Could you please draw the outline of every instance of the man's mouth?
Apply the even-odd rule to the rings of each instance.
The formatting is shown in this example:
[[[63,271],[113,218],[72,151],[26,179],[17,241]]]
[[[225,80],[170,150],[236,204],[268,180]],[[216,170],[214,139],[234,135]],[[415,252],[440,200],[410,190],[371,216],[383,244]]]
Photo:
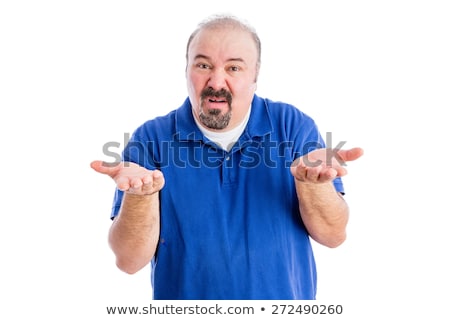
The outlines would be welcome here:
[[[219,99],[213,98],[209,98],[208,101],[212,103],[227,103],[227,100],[225,99]]]
[[[225,103],[229,105],[231,105],[232,98],[231,93],[224,89],[223,89],[216,91],[210,87],[208,87],[203,90],[201,94],[201,98],[205,101],[209,103],[214,103],[221,104]]]

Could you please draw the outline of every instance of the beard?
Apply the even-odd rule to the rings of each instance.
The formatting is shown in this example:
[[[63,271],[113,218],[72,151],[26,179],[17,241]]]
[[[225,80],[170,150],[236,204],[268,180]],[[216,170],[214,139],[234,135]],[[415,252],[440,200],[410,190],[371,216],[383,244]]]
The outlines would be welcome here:
[[[199,117],[200,122],[208,128],[213,129],[219,130],[223,129],[227,127],[230,121],[232,113],[232,109],[231,104],[232,100],[232,96],[230,92],[224,89],[217,91],[210,87],[204,89],[201,93],[201,97]],[[204,101],[212,97],[217,98],[225,98],[228,105],[228,110],[223,114],[221,109],[210,109],[205,114],[204,109]]]

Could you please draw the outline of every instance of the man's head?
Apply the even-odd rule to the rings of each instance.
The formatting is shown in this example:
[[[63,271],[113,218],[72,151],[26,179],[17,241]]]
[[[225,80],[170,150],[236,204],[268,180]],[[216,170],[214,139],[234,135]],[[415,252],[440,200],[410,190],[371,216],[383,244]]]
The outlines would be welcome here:
[[[227,131],[239,125],[245,117],[251,104],[256,87],[261,57],[261,46],[259,38],[253,28],[242,21],[232,16],[214,16],[200,24],[190,37],[187,45],[186,58],[187,62],[186,69],[187,84],[189,97],[196,117],[205,128],[220,131]]]

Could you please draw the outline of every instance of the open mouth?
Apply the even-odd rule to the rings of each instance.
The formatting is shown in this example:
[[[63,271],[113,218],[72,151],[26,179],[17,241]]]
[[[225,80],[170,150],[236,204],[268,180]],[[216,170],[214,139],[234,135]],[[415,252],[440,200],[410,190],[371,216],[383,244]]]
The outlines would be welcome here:
[[[203,89],[201,96],[204,102],[205,102],[218,105],[222,104],[226,104],[231,105],[231,102],[232,98],[231,93],[224,89],[219,90],[217,91],[210,87]]]
[[[212,103],[227,103],[227,100],[225,98],[221,99],[213,98],[209,98],[208,101]]]

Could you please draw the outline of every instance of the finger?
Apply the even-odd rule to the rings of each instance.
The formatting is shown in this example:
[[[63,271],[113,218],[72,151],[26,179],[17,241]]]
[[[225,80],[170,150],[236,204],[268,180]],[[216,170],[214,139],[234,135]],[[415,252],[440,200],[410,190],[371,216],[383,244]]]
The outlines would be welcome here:
[[[140,189],[143,185],[144,184],[141,177],[134,177],[130,179],[130,187],[136,190]]]
[[[317,180],[322,183],[324,182],[328,182],[333,180],[338,176],[338,172],[336,169],[328,167],[329,168],[324,168],[319,174],[319,176]]]
[[[164,180],[163,176],[161,172],[157,170],[156,170],[146,177],[147,178],[145,182],[142,187],[142,192],[146,194],[151,194],[157,192],[161,190],[164,184]]]
[[[319,179],[319,174],[321,173],[322,169],[321,167],[306,167],[306,176],[305,174],[306,181],[313,182],[317,182]]]
[[[108,168],[104,168],[103,166],[103,162],[99,160],[95,160],[90,163],[91,168],[93,169],[97,172],[105,174]]]
[[[339,166],[341,167],[335,168],[333,169],[336,170],[336,176],[337,176],[341,177],[346,175],[347,173],[347,169],[344,169],[346,168]]]
[[[143,175],[141,179],[143,185],[145,185],[152,184],[153,182],[153,177],[151,172],[147,172],[149,173]]]
[[[137,176],[131,177],[129,179],[130,188],[129,191],[138,194],[150,194],[160,190],[164,183],[164,179],[162,173],[157,170],[152,171],[146,171],[146,173],[142,173]]]
[[[355,148],[354,148],[346,150],[338,150],[337,153],[340,158],[344,161],[352,161],[357,159],[363,155],[364,154],[364,150],[361,148],[357,147]]]
[[[97,172],[111,176],[111,177],[115,175],[120,168],[120,163],[108,164],[104,162],[99,160],[94,160],[96,161],[92,161],[90,165],[92,169],[93,169]]]
[[[165,181],[164,176],[162,172],[158,170],[154,170],[156,171],[153,171],[153,187],[158,191],[162,189],[165,183]]]
[[[291,168],[291,172],[295,179],[302,181],[304,181],[306,180],[306,176],[307,170],[306,166],[302,165],[297,165],[292,167]]]
[[[131,187],[129,179],[126,177],[120,177],[115,180],[118,189],[122,191],[128,191],[130,188]]]

